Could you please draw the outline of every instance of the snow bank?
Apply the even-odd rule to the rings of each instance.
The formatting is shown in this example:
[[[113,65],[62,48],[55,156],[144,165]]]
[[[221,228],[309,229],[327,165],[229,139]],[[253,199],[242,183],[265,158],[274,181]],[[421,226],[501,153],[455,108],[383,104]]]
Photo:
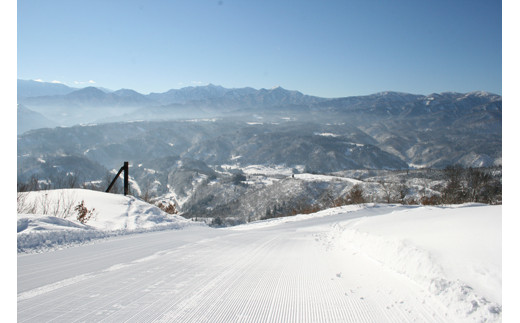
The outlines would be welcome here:
[[[227,227],[226,230],[241,231],[254,230],[266,228],[288,223],[302,221],[310,219],[315,219],[323,217],[327,217],[333,215],[344,214],[348,213],[355,216],[356,211],[364,210],[368,207],[375,206],[371,203],[360,205],[349,205],[337,207],[320,211],[315,213],[307,214],[299,214],[295,216],[291,216],[274,218],[263,220],[256,221],[231,227]]]
[[[453,313],[465,321],[498,321],[501,317],[501,206],[464,205],[449,207],[401,207],[389,214],[371,217],[354,218],[334,225],[334,229],[328,233],[327,241],[340,247],[353,248],[378,262],[382,265],[411,279],[434,295]]]
[[[166,213],[157,207],[133,197],[80,189],[61,189],[23,193],[22,202],[19,201],[19,213],[17,219],[17,228],[18,252],[53,249],[63,245],[83,243],[96,239],[125,234],[170,229],[180,229],[189,225],[204,225],[201,223],[189,221],[179,216]],[[78,212],[73,209],[83,201],[84,205],[91,213],[91,218],[84,224],[77,219]]]

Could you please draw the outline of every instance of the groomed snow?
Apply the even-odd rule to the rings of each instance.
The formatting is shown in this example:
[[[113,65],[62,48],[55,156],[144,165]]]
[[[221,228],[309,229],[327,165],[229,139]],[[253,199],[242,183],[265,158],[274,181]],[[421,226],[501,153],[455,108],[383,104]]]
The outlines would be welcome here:
[[[118,231],[130,233],[140,228],[153,229],[151,218],[162,219],[155,224],[179,224],[183,230],[165,230],[110,237],[94,243],[36,254],[18,253],[18,318],[20,322],[57,320],[70,322],[74,321],[269,322],[494,322],[501,321],[501,206],[471,205],[435,207],[366,204],[340,207],[311,214],[261,221],[231,228],[213,229],[163,214],[135,199],[93,192],[84,194],[86,206],[99,207],[98,222],[103,214],[107,220],[98,223],[89,230],[100,232],[127,224],[126,229]],[[55,234],[60,231],[88,230],[71,221],[67,224],[40,216],[42,231]],[[39,234],[27,226],[27,235]],[[26,220],[32,216],[18,215]]]

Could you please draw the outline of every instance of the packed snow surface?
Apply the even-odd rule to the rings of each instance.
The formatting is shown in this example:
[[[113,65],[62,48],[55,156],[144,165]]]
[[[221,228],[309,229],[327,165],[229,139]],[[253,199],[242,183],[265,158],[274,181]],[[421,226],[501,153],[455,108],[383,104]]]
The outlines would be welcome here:
[[[266,220],[230,228],[215,229],[172,218],[169,223],[185,223],[176,229],[136,233],[133,229],[120,230],[121,234],[78,246],[38,253],[18,253],[18,322],[45,321],[96,321],[117,322],[121,321],[222,322],[492,322],[501,320],[501,206],[472,205],[435,207],[366,204],[358,206],[345,206],[311,214]],[[119,219],[121,214],[137,219],[146,206],[130,198],[113,196],[108,200],[85,199],[86,206],[100,207],[99,216],[114,217],[110,224],[84,229],[56,222],[51,229],[42,227],[42,231],[53,232],[79,230],[101,231],[129,222]],[[141,207],[141,211],[129,211],[129,200]],[[36,234],[37,229],[25,234]]]

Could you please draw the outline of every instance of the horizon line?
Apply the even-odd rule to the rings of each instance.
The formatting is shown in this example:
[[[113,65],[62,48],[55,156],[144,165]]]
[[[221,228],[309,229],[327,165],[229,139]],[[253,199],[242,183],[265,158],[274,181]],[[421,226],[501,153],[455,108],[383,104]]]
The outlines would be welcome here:
[[[349,95],[334,97],[321,97],[319,96],[306,94],[298,90],[293,90],[285,88],[282,86],[278,85],[267,88],[262,87],[258,89],[250,86],[236,87],[228,88],[218,84],[210,83],[194,85],[190,85],[178,88],[171,88],[163,92],[150,92],[146,94],[130,88],[122,88],[115,90],[101,86],[95,86],[96,82],[91,80],[83,82],[75,81],[76,84],[88,84],[87,86],[79,87],[71,86],[63,82],[55,80],[51,81],[44,81],[41,79],[25,79],[17,78],[17,81],[30,81],[55,85],[62,85],[74,89],[80,90],[92,87],[100,90],[104,92],[108,91],[111,92],[116,92],[122,90],[130,90],[144,96],[147,96],[151,94],[163,94],[172,91],[190,88],[208,87],[210,86],[222,88],[226,90],[251,89],[258,91],[264,90],[271,91],[279,88],[283,90],[294,92],[298,92],[304,95],[314,97],[326,99],[335,99],[362,96],[381,95],[379,94],[391,93],[422,96],[429,96],[437,94],[441,95],[444,94],[460,94],[483,93],[491,95],[502,96],[501,94],[496,93],[484,90],[475,90],[466,92],[450,91],[450,90],[438,92],[434,91],[428,94],[406,92],[395,90],[384,90],[366,94]]]

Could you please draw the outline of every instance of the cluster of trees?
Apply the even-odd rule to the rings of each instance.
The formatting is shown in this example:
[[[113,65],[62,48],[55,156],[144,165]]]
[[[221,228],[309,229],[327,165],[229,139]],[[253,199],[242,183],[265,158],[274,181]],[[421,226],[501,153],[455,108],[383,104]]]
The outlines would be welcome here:
[[[333,203],[334,206],[339,206],[353,204],[359,204],[366,203],[367,199],[363,190],[362,186],[358,184],[355,184],[344,197],[341,196],[335,199]]]
[[[461,166],[449,166],[438,172],[431,172],[433,177],[443,184],[433,190],[428,187],[432,180],[424,178],[421,187],[413,197],[410,193],[418,189],[407,186],[404,182],[394,183],[381,180],[377,181],[383,199],[372,196],[365,191],[362,185],[356,184],[344,195],[334,198],[332,192],[325,192],[318,201],[311,202],[301,199],[295,203],[289,203],[283,202],[267,208],[261,219],[265,219],[311,213],[332,207],[354,204],[360,204],[369,202],[431,205],[458,204],[473,202],[489,204],[502,204],[502,198],[501,171],[499,177],[493,174],[494,168],[465,168]]]
[[[501,179],[494,178],[489,170],[477,168],[464,168],[460,166],[448,166],[445,170],[447,181],[446,185],[442,191],[440,196],[437,196],[434,204],[456,204],[468,202],[477,202],[489,204],[501,204],[502,200],[502,186]]]
[[[284,201],[276,204],[272,207],[268,207],[265,212],[265,215],[260,218],[262,220],[273,218],[289,216],[293,216],[297,214],[308,214],[317,212],[323,209],[320,203],[311,203],[307,202],[303,199],[299,199],[296,203],[287,203]]]
[[[418,178],[420,184],[414,188],[406,185],[404,181],[399,183],[386,182],[381,180],[377,181],[384,199],[377,201],[372,200],[371,202],[379,202],[409,204],[436,205],[445,204],[459,204],[472,202],[490,204],[502,204],[502,193],[501,170],[495,174],[496,168],[467,168],[457,165],[455,166],[449,166],[444,169],[430,172],[426,171],[423,178]],[[336,201],[338,205],[364,203],[370,200],[361,187],[355,187],[344,198],[340,198]],[[415,190],[417,191],[415,195],[409,194]],[[427,178],[431,172],[431,178]]]
[[[300,199],[292,203],[287,203],[284,201],[266,209],[265,215],[260,218],[262,220],[279,217],[292,216],[299,214],[308,214],[317,212],[331,207],[335,207],[352,204],[360,204],[368,202],[368,200],[361,185],[357,184],[350,189],[348,193],[343,196],[333,198],[330,192],[326,192],[319,201],[307,201],[304,199]]]

